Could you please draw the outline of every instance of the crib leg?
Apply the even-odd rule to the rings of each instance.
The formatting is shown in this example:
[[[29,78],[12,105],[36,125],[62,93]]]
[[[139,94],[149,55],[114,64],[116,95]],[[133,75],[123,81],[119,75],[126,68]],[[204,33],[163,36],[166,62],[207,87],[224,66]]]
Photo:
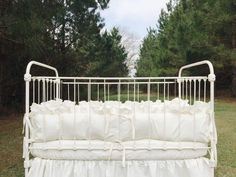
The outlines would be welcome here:
[[[25,168],[25,177],[28,177],[28,168]]]

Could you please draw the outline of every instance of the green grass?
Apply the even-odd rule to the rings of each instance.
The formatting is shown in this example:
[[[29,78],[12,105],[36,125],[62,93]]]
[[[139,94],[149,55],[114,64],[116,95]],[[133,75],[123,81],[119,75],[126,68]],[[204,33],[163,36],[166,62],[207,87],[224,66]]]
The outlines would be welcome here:
[[[11,114],[13,115],[5,116],[0,118],[0,156],[1,160],[0,167],[0,177],[23,177],[24,175],[23,171],[24,171],[23,165],[22,152],[22,143],[23,139],[22,130],[22,116]]]
[[[218,151],[218,166],[216,170],[216,177],[236,177],[236,100],[228,100],[216,99],[215,103],[216,107],[216,120],[218,135],[218,143],[217,147]],[[0,177],[23,177],[24,172],[22,154],[22,139],[23,135],[21,134],[22,128],[22,115],[17,115],[14,114],[6,116],[0,116],[0,156],[1,160],[0,167]]]
[[[218,143],[217,147],[218,151],[218,166],[216,172],[216,176],[219,177],[235,177],[236,175],[236,101],[230,100],[224,101],[220,100],[216,100],[215,102],[216,106],[216,122],[218,134]]]

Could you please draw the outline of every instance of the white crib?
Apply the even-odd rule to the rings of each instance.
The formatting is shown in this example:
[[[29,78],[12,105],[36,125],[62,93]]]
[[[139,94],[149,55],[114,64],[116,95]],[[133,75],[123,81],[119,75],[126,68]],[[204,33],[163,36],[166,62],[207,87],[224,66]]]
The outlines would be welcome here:
[[[25,103],[23,155],[24,159],[25,177],[145,177],[213,177],[217,161],[217,154],[216,147],[217,139],[214,115],[214,84],[215,78],[213,65],[207,60],[184,66],[180,68],[178,77],[98,77],[60,77],[56,68],[32,60],[27,66],[24,78],[26,84]],[[182,76],[182,71],[200,65],[207,65],[210,72],[208,76]],[[30,71],[33,64],[55,71],[55,76],[31,76]]]

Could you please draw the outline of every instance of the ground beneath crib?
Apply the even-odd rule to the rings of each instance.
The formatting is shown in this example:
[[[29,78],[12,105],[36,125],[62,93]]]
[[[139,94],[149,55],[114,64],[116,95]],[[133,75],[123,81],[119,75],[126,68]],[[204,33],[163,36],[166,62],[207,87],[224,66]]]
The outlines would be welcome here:
[[[228,99],[216,99],[216,121],[218,133],[218,137],[219,141],[218,144],[218,166],[216,172],[216,177],[236,177],[236,100]],[[0,177],[23,177],[24,173],[23,170],[22,147],[22,134],[21,136],[22,128],[22,115],[14,113],[8,113],[8,115],[0,115],[0,156],[1,160],[0,167]]]

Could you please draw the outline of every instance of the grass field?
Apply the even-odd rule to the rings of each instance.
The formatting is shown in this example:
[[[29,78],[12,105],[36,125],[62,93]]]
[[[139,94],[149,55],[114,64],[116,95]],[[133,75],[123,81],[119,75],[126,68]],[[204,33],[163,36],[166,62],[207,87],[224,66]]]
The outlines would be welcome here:
[[[215,103],[216,105],[216,121],[218,133],[218,166],[216,172],[216,177],[236,177],[236,100],[228,100],[216,99]],[[0,117],[0,156],[1,160],[0,167],[0,177],[23,177],[24,171],[23,167],[22,150],[22,115],[14,114],[9,115]]]

